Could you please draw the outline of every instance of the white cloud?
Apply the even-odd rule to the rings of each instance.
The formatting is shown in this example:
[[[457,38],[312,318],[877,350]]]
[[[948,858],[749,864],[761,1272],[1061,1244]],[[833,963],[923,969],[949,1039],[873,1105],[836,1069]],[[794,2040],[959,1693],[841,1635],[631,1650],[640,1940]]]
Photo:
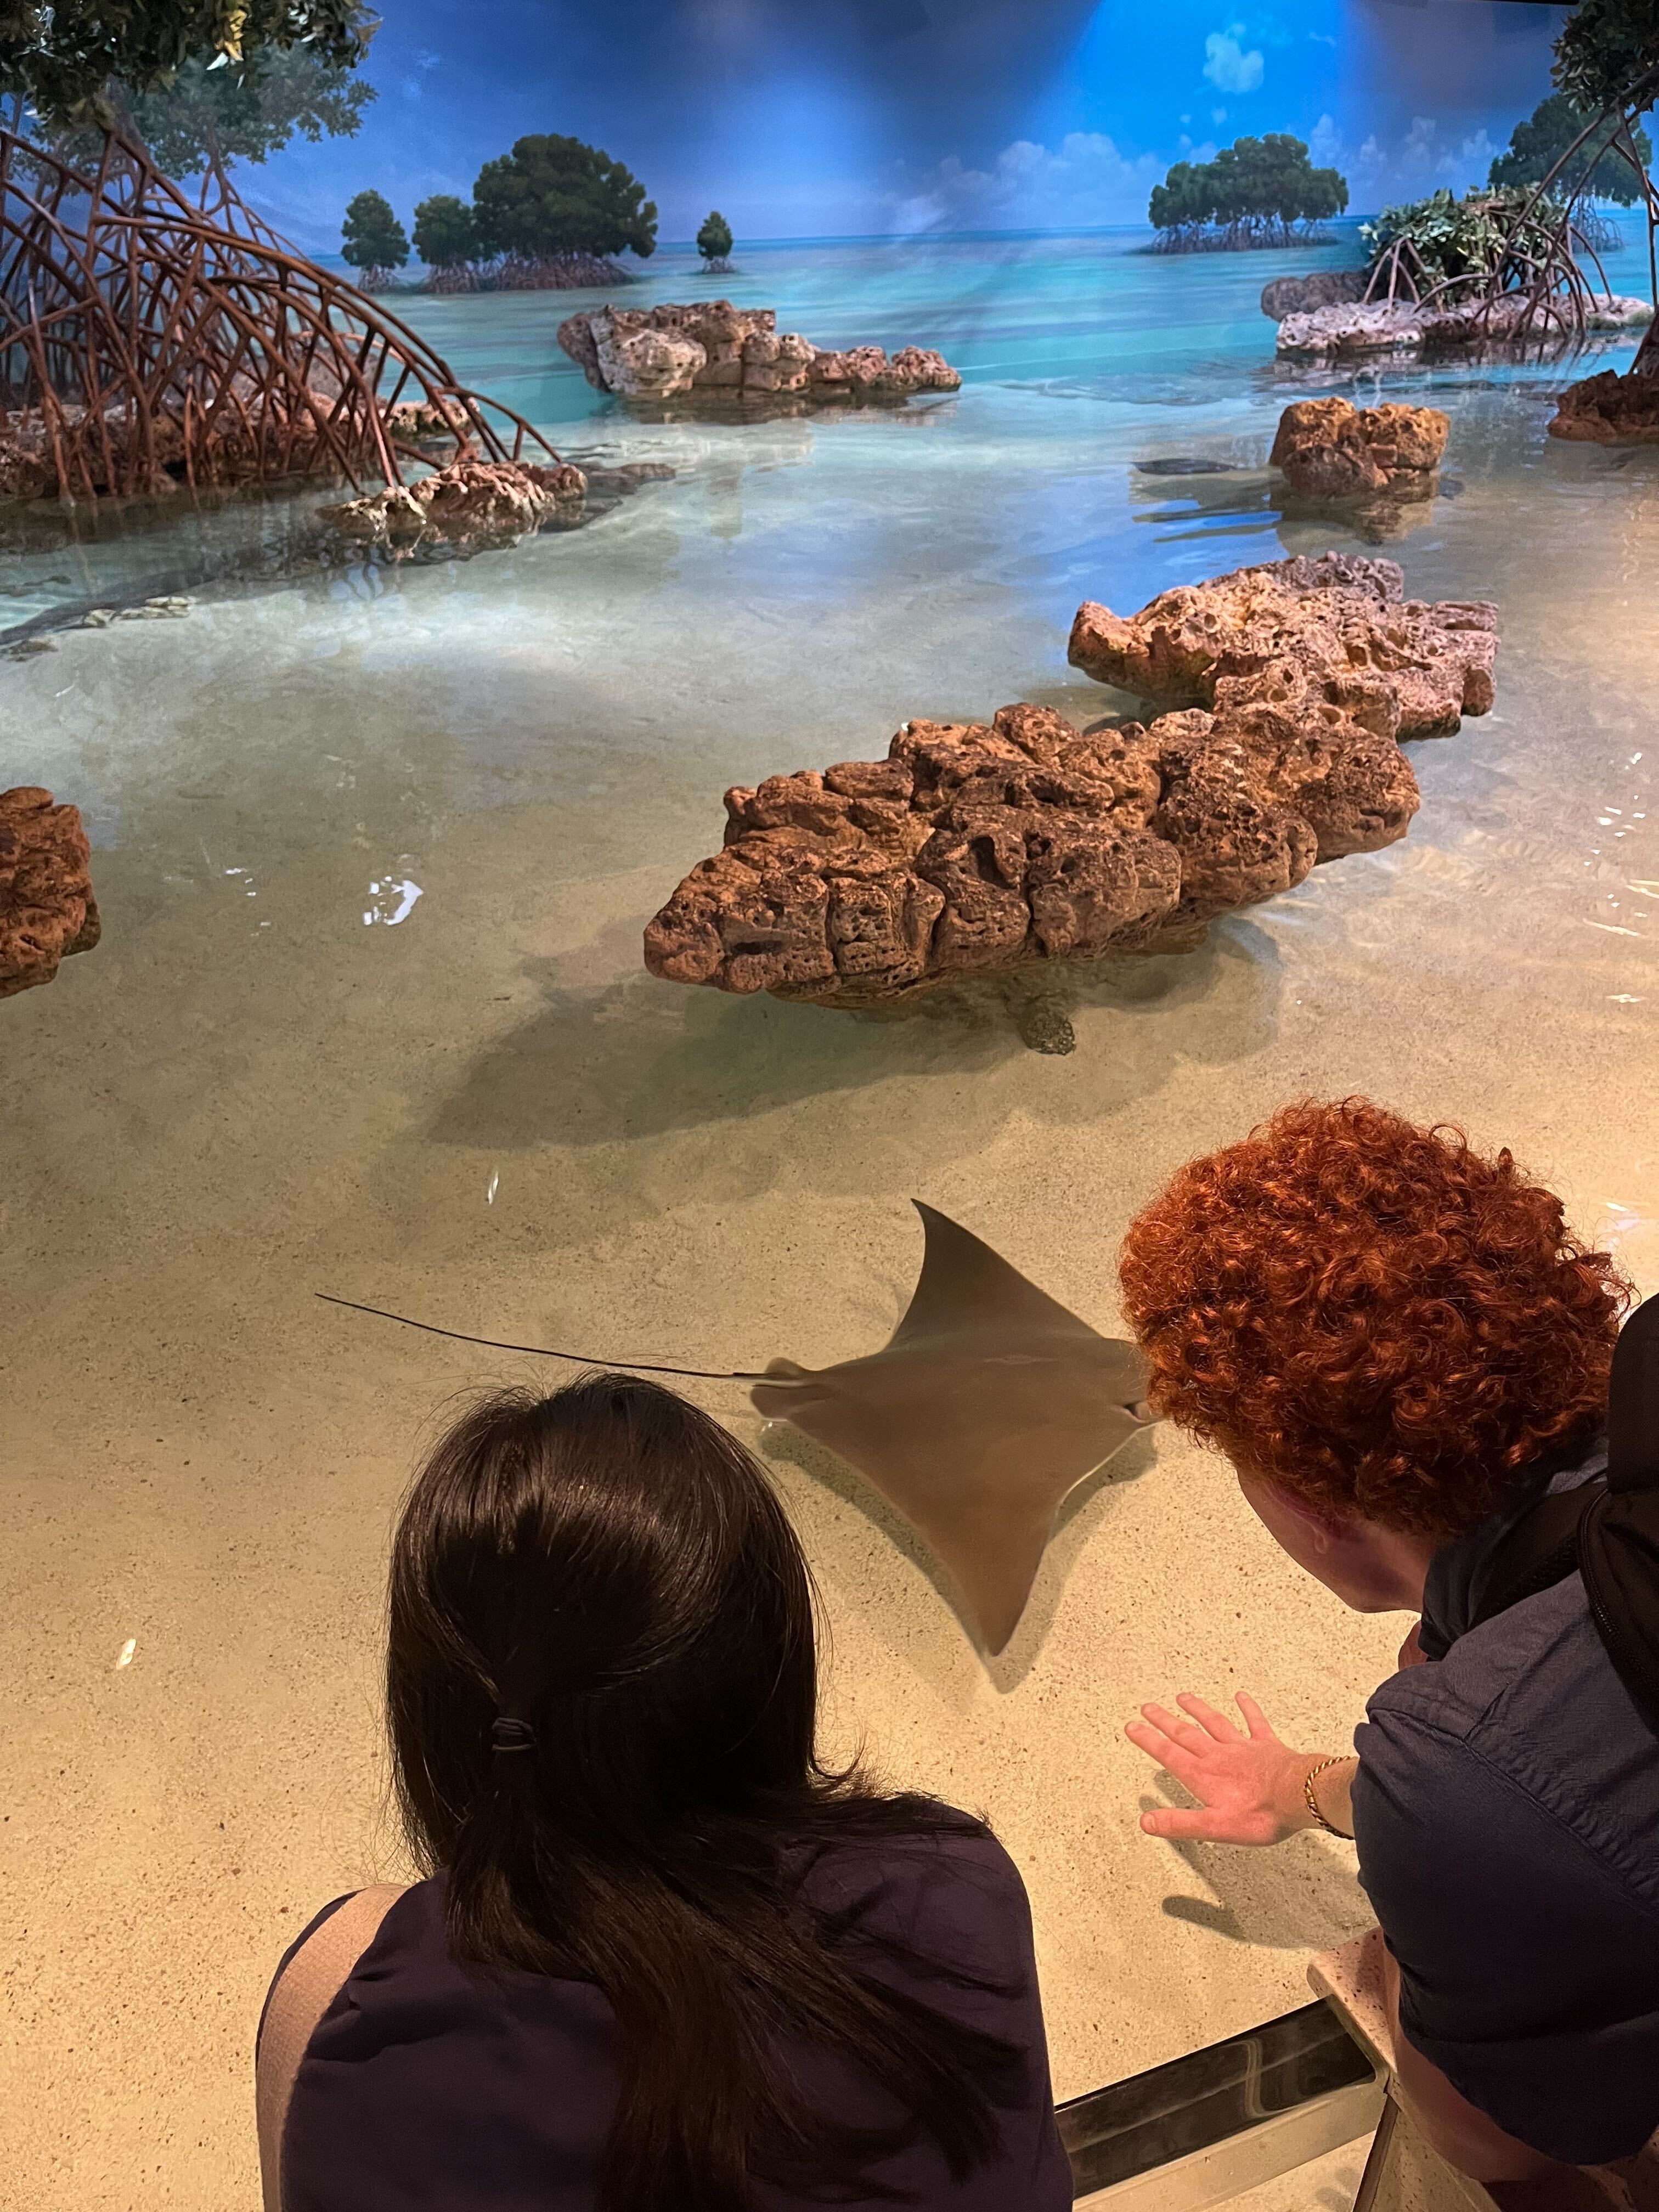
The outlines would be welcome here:
[[[1168,164],[1150,155],[1130,159],[1121,153],[1109,136],[1074,131],[1053,149],[1026,139],[1003,149],[988,170],[969,168],[956,156],[949,156],[890,204],[889,222],[895,233],[911,234],[929,230],[1080,228],[1144,221],[1150,189],[1163,179]]]
[[[1387,204],[1423,197],[1443,186],[1459,193],[1486,181],[1492,162],[1501,149],[1482,128],[1467,136],[1444,131],[1436,119],[1417,116],[1401,137],[1389,140],[1370,134],[1356,147],[1348,143],[1331,117],[1322,114],[1309,136],[1310,158],[1316,166],[1335,166],[1349,181],[1351,213],[1371,214]]]
[[[1241,43],[1246,33],[1243,22],[1233,22],[1225,30],[1211,32],[1205,40],[1206,58],[1202,74],[1218,89],[1229,94],[1245,94],[1256,90],[1263,81],[1264,62],[1261,52],[1255,47],[1246,52]]]
[[[1226,119],[1228,112],[1224,106],[1217,106],[1211,111],[1212,119],[1217,125],[1224,123]]]

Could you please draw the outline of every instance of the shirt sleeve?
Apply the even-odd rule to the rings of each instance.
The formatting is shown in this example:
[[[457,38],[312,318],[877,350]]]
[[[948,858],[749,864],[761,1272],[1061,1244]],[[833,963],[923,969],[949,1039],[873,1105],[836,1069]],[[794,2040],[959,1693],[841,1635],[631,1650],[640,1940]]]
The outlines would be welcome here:
[[[1635,2154],[1650,2138],[1659,2113],[1659,1920],[1644,1960],[1632,1958],[1632,1901],[1620,1882],[1570,1829],[1467,1742],[1419,1716],[1374,1704],[1355,1741],[1360,1761],[1352,1795],[1361,1878],[1401,1972],[1401,2027],[1412,2045],[1505,2132],[1547,2155],[1573,2164],[1596,2164]]]

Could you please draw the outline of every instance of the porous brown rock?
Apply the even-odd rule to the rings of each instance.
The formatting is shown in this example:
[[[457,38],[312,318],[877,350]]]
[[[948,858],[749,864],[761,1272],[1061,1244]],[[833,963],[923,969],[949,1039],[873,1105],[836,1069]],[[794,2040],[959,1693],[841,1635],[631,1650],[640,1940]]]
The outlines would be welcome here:
[[[550,469],[525,463],[488,461],[465,456],[410,486],[393,485],[382,491],[322,510],[322,516],[343,536],[366,544],[383,544],[401,550],[439,544],[457,551],[510,544],[582,502],[587,484],[582,471],[567,462]]]
[[[1659,441],[1659,379],[1607,371],[1571,385],[1559,398],[1556,415],[1547,425],[1549,434],[1561,440],[1611,444],[1632,444]]]
[[[90,849],[76,806],[55,804],[51,792],[37,787],[19,787],[0,793],[0,998],[51,981],[63,958],[94,947],[100,937],[100,920],[90,878]]]
[[[1090,676],[1150,702],[1218,707],[1227,679],[1263,679],[1292,699],[1310,696],[1333,705],[1381,736],[1410,738],[1455,731],[1463,714],[1485,714],[1492,704],[1497,611],[1489,603],[1406,601],[1401,571],[1394,562],[1329,553],[1265,564],[1166,592],[1127,621],[1095,602],[1082,605],[1073,624],[1067,657]]]
[[[961,376],[934,350],[907,346],[890,357],[876,345],[837,351],[819,349],[797,333],[778,332],[773,309],[740,309],[723,300],[635,309],[607,307],[568,318],[556,332],[559,344],[596,388],[628,398],[655,401],[701,393],[734,402],[763,403],[787,394],[823,404],[852,399],[903,400],[919,392],[957,390]]]
[[[1449,417],[1437,410],[1391,404],[1360,410],[1341,397],[1293,403],[1282,413],[1269,463],[1281,471],[1292,491],[1307,497],[1332,500],[1365,499],[1384,492],[1404,497],[1428,497],[1449,434]]]
[[[886,758],[781,775],[727,793],[725,846],[684,879],[645,932],[646,965],[668,980],[852,1006],[901,996],[965,975],[1021,969],[1044,961],[1193,946],[1214,915],[1274,896],[1302,880],[1317,861],[1380,847],[1402,836],[1419,802],[1414,776],[1393,738],[1279,672],[1224,681],[1214,708],[1080,731],[1055,711],[1024,702],[1001,708],[988,726],[908,722],[891,740]]]

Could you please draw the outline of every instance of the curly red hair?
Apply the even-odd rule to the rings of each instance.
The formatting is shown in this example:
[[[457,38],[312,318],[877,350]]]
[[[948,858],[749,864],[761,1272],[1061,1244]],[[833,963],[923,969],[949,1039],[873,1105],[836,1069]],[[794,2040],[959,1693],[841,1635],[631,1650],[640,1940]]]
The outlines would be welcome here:
[[[1484,1158],[1455,1127],[1420,1127],[1362,1098],[1291,1104],[1243,1141],[1187,1164],[1131,1224],[1121,1254],[1126,1311],[1152,1365],[1151,1401],[1167,1418],[1317,1509],[1432,1537],[1460,1534],[1493,1507],[1516,1471],[1553,1448],[1589,1440],[1605,1413],[1613,1346],[1632,1290],[1607,1253],[1590,1249],[1566,1227],[1560,1200],[1526,1178],[1507,1149]]]

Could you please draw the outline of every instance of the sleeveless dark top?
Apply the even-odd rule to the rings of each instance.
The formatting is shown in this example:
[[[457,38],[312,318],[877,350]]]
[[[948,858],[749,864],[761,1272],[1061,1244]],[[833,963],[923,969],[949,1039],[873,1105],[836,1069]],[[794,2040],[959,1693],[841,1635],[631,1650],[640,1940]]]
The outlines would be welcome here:
[[[396,1903],[312,2038],[298,2073],[284,2142],[284,2212],[594,2212],[600,2160],[617,2093],[612,2014],[594,1985],[513,1971],[459,1966],[447,1954],[441,1877],[416,1885]],[[908,1838],[827,1853],[807,1876],[806,1893],[819,1907],[856,1912],[858,1927],[900,1939],[922,1957],[1007,1985],[1009,1995],[964,1991],[934,1973],[895,1962],[877,1971],[939,2010],[1014,2042],[1027,2054],[1018,2100],[998,2112],[1000,2141],[993,2163],[957,2185],[932,2142],[917,2142],[875,2170],[896,2197],[836,2200],[854,2208],[888,2203],[955,2212],[1059,2212],[1072,2203],[1072,2177],[1054,2121],[1027,1899],[1017,1869],[989,1835]],[[795,2062],[805,2093],[820,2111],[857,2124],[890,2119],[896,2109],[875,2081],[809,2050]],[[764,2212],[804,2212],[815,2200],[764,2188],[757,2193]]]

